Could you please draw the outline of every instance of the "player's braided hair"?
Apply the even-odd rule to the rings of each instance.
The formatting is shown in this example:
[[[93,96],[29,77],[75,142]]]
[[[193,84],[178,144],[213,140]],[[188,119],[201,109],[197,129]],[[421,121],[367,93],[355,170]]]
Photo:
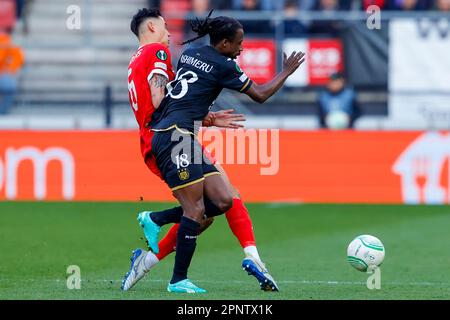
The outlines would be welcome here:
[[[138,37],[139,37],[139,28],[142,22],[146,20],[148,18],[157,18],[161,16],[161,14],[159,10],[158,9],[154,9],[142,8],[134,15],[130,24],[130,28],[133,33]]]
[[[214,45],[220,42],[221,40],[226,39],[232,40],[236,34],[238,29],[243,29],[242,25],[236,20],[230,17],[221,16],[214,18],[210,18],[213,10],[211,10],[206,18],[201,20],[197,18],[191,21],[191,27],[194,32],[198,34],[198,36],[183,42],[182,45],[190,43],[199,39],[209,34],[211,44]]]

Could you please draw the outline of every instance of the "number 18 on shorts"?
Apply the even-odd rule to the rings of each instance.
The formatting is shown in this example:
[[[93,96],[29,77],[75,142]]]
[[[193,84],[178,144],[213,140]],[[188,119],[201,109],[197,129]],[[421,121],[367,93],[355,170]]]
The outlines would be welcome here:
[[[203,153],[202,148],[193,134],[176,128],[170,130],[160,131],[156,131],[152,141],[152,152],[156,159],[156,162],[164,180],[168,184],[172,191],[174,191],[201,181],[207,176],[215,174],[220,174],[214,165],[210,161],[207,156]]]

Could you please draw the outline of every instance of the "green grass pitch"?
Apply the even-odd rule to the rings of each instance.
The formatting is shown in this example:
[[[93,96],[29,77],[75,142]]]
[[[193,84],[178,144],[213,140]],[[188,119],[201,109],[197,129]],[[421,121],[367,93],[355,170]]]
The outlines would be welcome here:
[[[137,212],[144,209],[157,210],[174,205],[161,203],[70,203],[0,202],[0,299],[255,299],[450,299],[450,211],[448,206],[339,205],[249,204],[248,208],[252,217],[259,251],[281,289],[280,293],[262,292],[255,279],[241,269],[243,254],[224,217],[218,217],[212,226],[200,237],[190,270],[189,277],[208,290],[207,294],[194,296],[168,293],[165,288],[172,272],[174,254],[161,262],[139,283],[129,292],[120,292],[120,281],[129,267],[129,259],[132,249],[143,246],[141,230],[136,221]],[[365,286],[369,275],[353,270],[346,260],[346,248],[350,241],[359,234],[371,234],[381,238],[386,248],[386,257],[381,269],[381,290],[370,290]],[[66,284],[68,265],[79,265],[82,281],[80,290],[68,290]]]

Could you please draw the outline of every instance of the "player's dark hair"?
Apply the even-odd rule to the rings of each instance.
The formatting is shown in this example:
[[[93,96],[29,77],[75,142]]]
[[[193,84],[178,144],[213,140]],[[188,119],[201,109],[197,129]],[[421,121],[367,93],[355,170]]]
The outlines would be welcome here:
[[[161,16],[161,14],[159,10],[158,9],[154,9],[142,8],[134,15],[131,21],[130,26],[131,31],[138,37],[139,37],[139,28],[142,22],[146,20],[148,18],[157,18]]]
[[[224,39],[233,40],[238,30],[243,28],[240,22],[230,17],[225,16],[221,16],[214,18],[210,18],[213,11],[212,9],[207,17],[201,20],[197,18],[191,22],[191,27],[194,32],[198,34],[198,36],[183,42],[182,45],[187,44],[208,35],[210,36],[210,44],[215,45]]]

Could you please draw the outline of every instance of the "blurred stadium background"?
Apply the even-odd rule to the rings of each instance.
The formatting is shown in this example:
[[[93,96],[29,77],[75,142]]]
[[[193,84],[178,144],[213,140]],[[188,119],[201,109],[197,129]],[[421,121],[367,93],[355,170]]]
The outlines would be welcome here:
[[[165,185],[148,171],[141,159],[135,121],[128,102],[127,79],[128,63],[138,44],[129,27],[131,17],[140,7],[159,6],[171,33],[171,47],[174,65],[183,48],[177,44],[190,35],[188,21],[195,16],[205,16],[212,7],[217,15],[230,15],[241,21],[246,31],[243,55],[239,59],[240,67],[257,82],[265,82],[280,71],[282,51],[301,50],[307,52],[307,60],[281,91],[264,104],[256,104],[245,96],[225,90],[215,104],[214,109],[234,108],[247,116],[246,128],[279,129],[279,157],[272,157],[278,170],[275,175],[261,175],[261,169],[270,165],[261,158],[255,163],[225,166],[233,182],[239,189],[245,201],[271,204],[249,205],[256,232],[269,263],[287,293],[280,298],[449,298],[450,282],[447,274],[449,237],[445,229],[449,222],[447,206],[405,206],[401,204],[450,204],[450,54],[450,0],[169,0],[155,1],[133,0],[0,0],[0,156],[0,228],[1,250],[10,262],[0,265],[0,296],[4,298],[85,298],[120,297],[104,279],[112,279],[115,291],[122,271],[128,268],[126,259],[129,249],[138,245],[139,230],[134,224],[135,212],[154,205],[147,202],[174,201]],[[345,264],[345,245],[361,232],[378,235],[387,247],[386,277],[390,291],[372,295],[364,288],[365,279],[335,265]],[[220,240],[210,231],[206,244],[211,250],[199,251],[197,263],[239,261],[240,251],[232,240]],[[70,295],[65,288],[65,266],[74,263],[82,264],[96,295]],[[226,275],[232,281],[220,284],[223,291],[212,298],[260,298],[232,285],[245,283],[229,269]],[[15,259],[21,247],[36,263],[31,275]],[[213,227],[223,239],[232,237],[220,219]],[[38,200],[67,201],[62,203],[18,203],[13,200]],[[165,279],[172,268],[169,262],[165,271],[157,271],[156,278]],[[114,252],[106,251],[106,261],[98,261],[104,247],[114,247]],[[284,232],[280,239],[273,239],[273,226]],[[368,203],[372,206],[333,205],[329,203]],[[224,277],[217,270],[207,276],[213,281]],[[101,201],[105,203],[80,204],[75,201]],[[326,205],[301,206],[297,203],[319,203]],[[96,240],[100,246],[85,252]],[[107,228],[93,228],[109,220]],[[28,225],[16,220],[17,216],[27,219]],[[161,279],[156,285],[162,291],[165,284]],[[146,290],[147,297],[162,297]],[[77,253],[69,254],[64,250],[73,247]],[[57,253],[46,257],[49,247]],[[212,249],[221,254],[217,261]],[[204,278],[197,270],[193,277]],[[25,272],[29,278],[17,280]],[[142,298],[138,292],[128,297]],[[274,213],[284,221],[273,220]],[[294,264],[287,257],[298,257]],[[388,203],[396,206],[377,206]]]
[[[287,0],[283,1],[255,0],[220,1],[216,0],[116,1],[112,0],[58,1],[45,0],[23,1],[1,0],[2,60],[0,129],[2,133],[0,156],[0,196],[9,199],[103,199],[110,182],[107,172],[115,172],[118,181],[127,186],[128,193],[117,200],[135,200],[143,184],[135,180],[143,174],[144,165],[127,165],[135,169],[134,176],[122,169],[124,163],[140,161],[135,140],[136,122],[129,106],[126,79],[127,65],[138,44],[129,28],[130,19],[137,9],[146,6],[160,7],[171,31],[171,49],[175,65],[183,47],[178,44],[191,35],[189,20],[196,16],[203,17],[213,7],[218,14],[231,15],[242,21],[246,32],[243,54],[239,58],[240,67],[257,82],[269,81],[281,68],[282,51],[301,50],[307,52],[306,62],[287,82],[286,86],[265,104],[254,103],[248,97],[225,90],[213,107],[217,109],[232,107],[247,116],[246,128],[280,129],[280,172],[271,179],[257,174],[257,170],[246,171],[248,176],[238,175],[242,167],[229,169],[242,191],[249,191],[249,200],[300,201],[447,203],[449,198],[448,142],[445,133],[438,134],[436,130],[447,130],[450,125],[450,57],[450,35],[449,0]],[[40,173],[36,187],[27,166],[16,172],[20,162],[33,154],[43,155],[43,148],[58,147],[64,142],[70,166],[76,167],[76,176],[64,175],[65,195],[61,195],[58,168],[48,174],[50,192],[37,191],[44,182]],[[111,139],[117,149],[109,151],[127,158],[109,160],[103,171],[97,168],[97,186],[105,186],[95,197],[90,189],[89,174],[93,164],[104,159],[102,139]],[[171,196],[159,191],[149,191],[150,200],[170,200]],[[279,196],[259,189],[266,185],[276,186]],[[9,148],[31,144],[35,151],[15,149],[8,152]],[[293,184],[292,173],[297,173],[300,179]]]
[[[135,128],[135,121],[129,109],[127,91],[124,81],[129,58],[136,48],[136,42],[129,30],[130,18],[137,9],[148,5],[159,6],[168,23],[172,36],[173,61],[176,61],[182,47],[176,45],[189,34],[187,19],[197,16],[204,16],[210,8],[216,9],[216,14],[229,14],[243,22],[246,33],[246,49],[240,59],[241,66],[251,77],[261,82],[271,78],[281,67],[281,54],[283,50],[301,49],[308,52],[307,63],[288,84],[286,88],[264,105],[255,104],[245,97],[226,92],[217,103],[218,108],[232,106],[248,115],[248,126],[314,130],[320,127],[319,95],[331,72],[342,71],[356,93],[357,117],[355,124],[356,129],[447,129],[450,123],[449,103],[448,58],[447,54],[450,34],[448,0],[288,0],[281,1],[261,0],[210,0],[122,1],[106,0],[64,1],[41,0],[22,1],[1,0],[1,29],[11,32],[12,41],[23,50],[25,63],[18,76],[18,90],[14,103],[8,114],[0,117],[0,128],[74,129]],[[72,11],[67,11],[72,4],[81,8],[81,29],[71,29],[66,26]],[[366,10],[372,3],[382,9],[379,29],[369,29],[367,25],[378,26],[369,20]],[[105,107],[111,111],[111,117],[105,117]]]

